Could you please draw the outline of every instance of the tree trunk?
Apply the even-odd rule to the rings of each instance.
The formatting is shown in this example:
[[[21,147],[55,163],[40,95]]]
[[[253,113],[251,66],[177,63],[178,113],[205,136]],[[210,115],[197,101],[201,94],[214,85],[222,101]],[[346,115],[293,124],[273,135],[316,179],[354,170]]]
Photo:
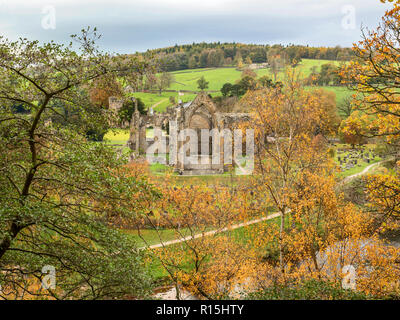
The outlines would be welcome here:
[[[283,247],[283,238],[285,219],[285,212],[283,211],[281,211],[281,219],[280,223],[281,223],[280,227],[279,244],[279,256],[281,272],[284,273],[285,271],[284,266]]]
[[[10,234],[3,239],[0,244],[0,260],[9,248],[11,245],[12,240],[14,239],[23,228],[24,227],[18,226],[18,224],[14,222],[11,225],[9,232]]]

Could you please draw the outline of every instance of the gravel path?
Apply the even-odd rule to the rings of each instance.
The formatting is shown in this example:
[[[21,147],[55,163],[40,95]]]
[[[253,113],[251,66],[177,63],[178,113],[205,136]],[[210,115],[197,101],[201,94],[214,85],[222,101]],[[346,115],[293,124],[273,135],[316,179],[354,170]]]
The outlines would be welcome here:
[[[168,100],[169,99],[164,99],[160,101],[153,105],[152,108],[153,110],[159,105]]]
[[[218,230],[214,230],[193,235],[194,236],[189,236],[174,240],[164,242],[153,245],[140,248],[140,250],[161,248],[167,246],[184,242],[204,237],[210,236],[221,233],[231,230],[233,230],[251,225],[270,220],[276,218],[280,216],[280,213],[275,213],[273,214],[263,218],[257,219],[242,223],[234,225],[230,227],[225,228]]]
[[[141,250],[148,249],[154,249],[172,245],[196,239],[203,237],[211,236],[216,234],[225,232],[230,230],[234,230],[240,228],[266,221],[279,217],[281,213],[275,213],[266,217],[249,221],[218,230],[214,230],[193,235],[194,236],[189,236],[174,240],[163,242],[153,245],[140,248]],[[382,164],[391,160],[392,159],[388,159],[372,164],[368,166],[362,171],[353,175],[347,177],[342,180],[341,185],[349,182],[353,179],[357,177],[361,176],[367,173],[372,169]]]
[[[360,172],[347,177],[342,180],[341,184],[345,184],[349,182],[353,179],[360,176],[364,175],[367,173],[372,169],[384,163],[393,160],[391,159],[386,159],[388,160],[383,160],[375,163],[368,166],[362,171]]]

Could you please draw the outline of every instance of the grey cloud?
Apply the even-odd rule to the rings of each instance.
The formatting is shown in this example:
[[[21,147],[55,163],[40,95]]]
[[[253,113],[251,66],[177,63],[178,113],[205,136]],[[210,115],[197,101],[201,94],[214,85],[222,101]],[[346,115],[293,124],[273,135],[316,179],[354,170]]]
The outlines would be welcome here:
[[[120,52],[132,52],[184,43],[204,41],[232,41],[248,43],[289,43],[332,46],[336,45],[349,46],[360,38],[360,24],[374,27],[379,21],[386,7],[377,0],[296,0],[268,1],[208,0],[198,1],[168,0],[126,1],[122,0],[106,1],[73,0],[55,2],[57,18],[57,30],[45,30],[41,28],[42,6],[49,3],[45,1],[33,1],[15,0],[11,6],[2,6],[0,1],[0,21],[1,34],[13,38],[20,36],[46,41],[53,40],[64,42],[68,40],[68,36],[89,25],[98,27],[103,36],[101,44],[106,50]],[[353,30],[345,30],[341,27],[342,11],[343,5],[352,5],[356,8],[357,28]]]

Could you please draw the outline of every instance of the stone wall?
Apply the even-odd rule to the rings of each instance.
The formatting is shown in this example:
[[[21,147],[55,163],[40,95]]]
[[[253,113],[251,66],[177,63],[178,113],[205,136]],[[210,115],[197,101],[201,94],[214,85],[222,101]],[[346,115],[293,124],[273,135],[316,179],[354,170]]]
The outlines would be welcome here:
[[[134,113],[130,125],[130,137],[128,145],[137,155],[145,151],[152,140],[146,140],[146,127],[151,127],[160,129],[171,121],[176,121],[178,131],[186,129],[197,129],[199,140],[198,150],[201,151],[202,146],[206,146],[210,141],[202,141],[200,135],[201,129],[217,129],[221,131],[226,128],[236,128],[241,122],[249,119],[249,114],[222,113],[218,112],[216,107],[211,98],[205,93],[200,93],[192,102],[184,104],[180,104],[173,108],[168,108],[165,113],[150,112],[146,115],[140,115],[137,109]],[[223,158],[224,156],[223,151],[220,152],[220,164],[216,165],[211,163],[211,159],[212,147],[209,147],[210,155],[202,155],[202,161],[198,164],[185,164],[179,156],[175,168],[178,173],[185,175],[191,175],[216,174],[224,172]],[[166,148],[178,150],[183,146],[184,142],[174,142],[173,139],[169,139],[169,146]],[[221,138],[220,145],[223,146],[223,138]],[[203,158],[209,156],[208,160]]]

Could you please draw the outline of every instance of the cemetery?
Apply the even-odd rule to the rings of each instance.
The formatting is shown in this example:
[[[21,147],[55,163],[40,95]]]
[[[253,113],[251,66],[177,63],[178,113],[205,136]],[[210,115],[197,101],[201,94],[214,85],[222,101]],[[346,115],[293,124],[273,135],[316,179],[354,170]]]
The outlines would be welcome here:
[[[372,164],[377,163],[383,159],[374,152],[375,145],[369,144],[357,147],[352,149],[350,145],[342,144],[336,144],[338,145],[333,145],[336,151],[335,154],[335,160],[339,167],[342,176],[346,176],[360,172],[368,166]]]

